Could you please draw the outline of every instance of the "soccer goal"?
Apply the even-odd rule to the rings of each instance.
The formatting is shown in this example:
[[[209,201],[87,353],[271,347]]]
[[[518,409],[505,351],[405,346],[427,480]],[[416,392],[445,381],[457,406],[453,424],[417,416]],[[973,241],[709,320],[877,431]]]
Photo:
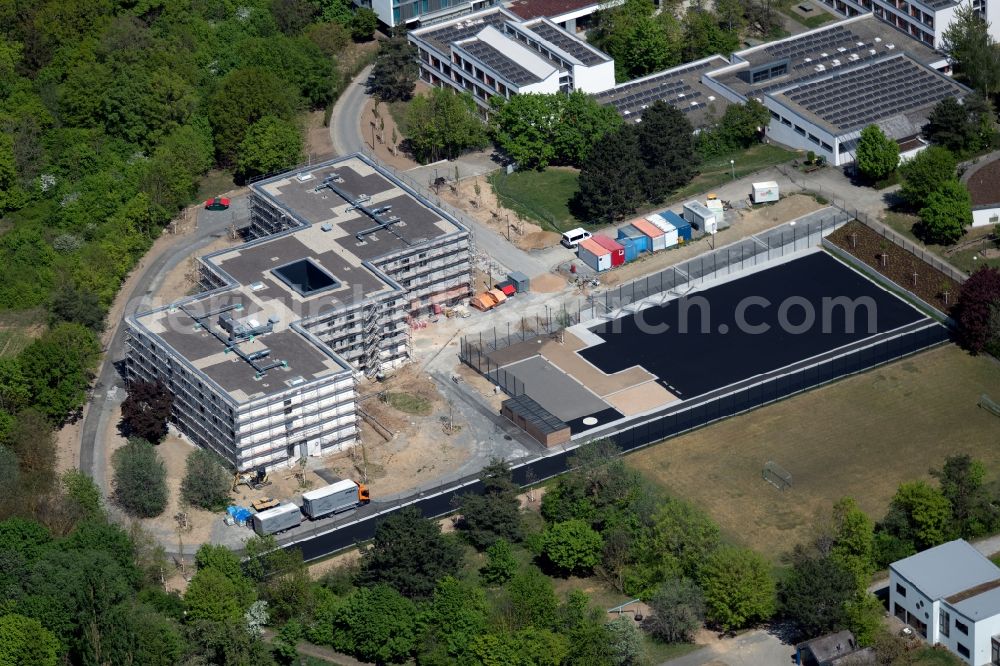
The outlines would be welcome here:
[[[762,476],[766,481],[782,491],[792,487],[792,476],[789,472],[773,461],[767,461],[762,468]]]
[[[1000,404],[991,399],[987,394],[982,394],[977,405],[997,416],[1000,416]]]

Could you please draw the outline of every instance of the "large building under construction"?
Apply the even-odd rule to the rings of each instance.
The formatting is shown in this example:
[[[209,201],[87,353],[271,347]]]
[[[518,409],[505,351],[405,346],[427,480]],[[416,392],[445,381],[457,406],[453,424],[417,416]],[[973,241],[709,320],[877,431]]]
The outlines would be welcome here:
[[[174,395],[172,422],[196,443],[216,451],[239,470],[286,466],[305,456],[324,455],[350,446],[357,440],[356,383],[363,376],[373,378],[408,360],[410,320],[436,305],[455,303],[470,296],[471,238],[464,226],[362,155],[353,155],[254,183],[250,188],[248,243],[200,258],[200,294],[128,318],[127,380],[161,380]]]

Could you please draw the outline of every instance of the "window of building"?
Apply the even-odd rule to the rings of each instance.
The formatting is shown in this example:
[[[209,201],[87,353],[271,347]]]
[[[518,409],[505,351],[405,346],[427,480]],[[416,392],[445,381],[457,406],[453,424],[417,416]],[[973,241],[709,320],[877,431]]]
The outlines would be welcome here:
[[[810,133],[808,136],[809,140],[814,143],[818,145],[820,144],[820,142],[819,138],[814,135]]]
[[[994,637],[991,642],[991,663],[995,665],[1000,664],[1000,639]]]
[[[904,597],[906,597],[907,591],[905,587],[898,583],[896,585],[896,592],[899,596]]]
[[[962,656],[966,658],[970,658],[970,652],[968,648],[964,645],[960,643],[956,643],[956,648],[957,652]]]
[[[806,136],[806,132],[805,129],[795,124],[794,129],[795,131],[802,136]]]
[[[968,635],[968,626],[962,622],[956,619],[955,624],[956,629],[964,635]]]
[[[828,144],[825,142],[821,142],[821,146],[826,150],[832,152],[832,147]]]
[[[948,637],[950,633],[950,614],[942,608],[939,613],[939,631],[942,636]]]
[[[788,119],[784,117],[779,118],[783,124],[787,126],[791,126],[792,124],[791,120]]]

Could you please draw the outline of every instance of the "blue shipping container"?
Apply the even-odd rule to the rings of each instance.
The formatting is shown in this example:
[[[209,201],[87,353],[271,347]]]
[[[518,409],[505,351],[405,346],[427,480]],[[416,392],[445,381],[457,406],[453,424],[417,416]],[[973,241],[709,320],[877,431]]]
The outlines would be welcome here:
[[[650,251],[650,238],[631,225],[626,225],[618,230],[618,239],[620,243],[622,238],[630,238],[636,245],[637,252],[643,252]]]
[[[671,211],[667,210],[659,213],[664,219],[678,230],[678,236],[686,242],[690,241],[692,237],[692,229],[690,223],[685,220],[679,215]]]
[[[624,247],[625,257],[625,261],[628,262],[635,260],[639,254],[637,243],[632,239],[628,237],[619,237],[618,242]]]

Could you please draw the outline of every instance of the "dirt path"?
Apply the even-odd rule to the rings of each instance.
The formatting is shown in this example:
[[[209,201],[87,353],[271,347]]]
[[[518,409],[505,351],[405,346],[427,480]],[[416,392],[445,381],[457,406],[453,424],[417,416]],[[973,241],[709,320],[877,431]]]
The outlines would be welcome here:
[[[375,140],[373,151],[378,159],[398,170],[405,171],[416,167],[420,164],[413,160],[398,148],[398,144],[402,142],[404,138],[387,106],[383,104],[378,104],[378,110],[376,116],[374,100],[368,98],[361,113],[359,131],[368,147],[372,148],[373,135]],[[395,130],[397,147],[393,151],[392,139]]]
[[[311,158],[326,157],[331,155],[335,152],[328,127],[324,125],[325,111],[319,110],[310,112],[306,115],[305,138],[305,151]]]

